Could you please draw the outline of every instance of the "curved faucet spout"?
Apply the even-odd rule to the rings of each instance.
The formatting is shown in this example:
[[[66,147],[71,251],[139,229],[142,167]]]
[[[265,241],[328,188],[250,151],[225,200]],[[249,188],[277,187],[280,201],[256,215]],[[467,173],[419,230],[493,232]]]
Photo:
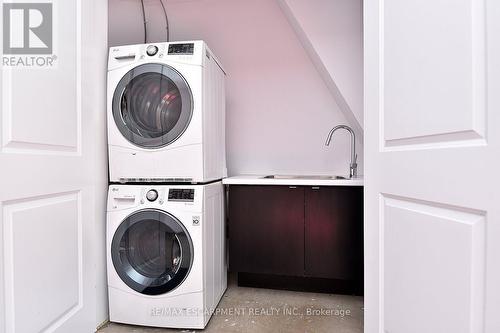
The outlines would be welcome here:
[[[327,137],[325,144],[327,146],[329,146],[332,139],[333,133],[340,129],[342,129],[346,130],[350,133],[351,139],[351,152],[350,173],[350,177],[356,177],[357,175],[357,155],[355,149],[355,134],[353,130],[349,126],[345,125],[338,125],[331,129]]]

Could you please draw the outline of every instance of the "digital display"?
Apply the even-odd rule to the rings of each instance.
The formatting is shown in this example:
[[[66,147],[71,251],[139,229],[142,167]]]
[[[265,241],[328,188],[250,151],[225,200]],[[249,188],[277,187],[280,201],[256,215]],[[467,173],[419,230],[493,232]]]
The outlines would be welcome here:
[[[171,55],[192,55],[194,52],[194,43],[183,43],[179,44],[170,44],[168,48],[168,54]]]
[[[193,202],[194,200],[194,189],[170,189],[168,195],[168,201],[178,201]]]

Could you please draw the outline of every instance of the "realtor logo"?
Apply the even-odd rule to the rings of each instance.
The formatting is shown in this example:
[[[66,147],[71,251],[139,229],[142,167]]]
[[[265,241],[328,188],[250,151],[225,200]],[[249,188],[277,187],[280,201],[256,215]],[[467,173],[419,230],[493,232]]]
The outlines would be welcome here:
[[[3,3],[3,50],[4,54],[52,54],[53,44],[52,3]]]

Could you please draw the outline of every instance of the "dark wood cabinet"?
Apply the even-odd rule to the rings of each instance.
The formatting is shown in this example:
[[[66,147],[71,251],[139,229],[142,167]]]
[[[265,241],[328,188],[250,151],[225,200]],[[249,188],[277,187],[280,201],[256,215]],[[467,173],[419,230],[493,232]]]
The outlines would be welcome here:
[[[359,187],[305,187],[305,276],[351,280],[361,279],[363,273],[363,190]]]
[[[332,287],[331,281],[341,281],[343,292],[361,294],[363,279],[363,188],[355,186],[332,186],[316,187],[312,186],[230,185],[228,201],[229,255],[230,270],[239,274],[245,274],[244,280],[261,275],[266,277],[258,284],[281,288],[280,282],[271,281],[270,276],[293,277],[282,281],[302,286],[306,286],[315,283],[327,286],[328,292],[337,292],[338,288]],[[305,283],[298,278],[309,279]]]
[[[252,186],[239,185],[230,187],[229,202],[229,248],[230,268],[234,271],[286,275],[302,275],[304,268],[304,189],[300,187],[276,186]]]

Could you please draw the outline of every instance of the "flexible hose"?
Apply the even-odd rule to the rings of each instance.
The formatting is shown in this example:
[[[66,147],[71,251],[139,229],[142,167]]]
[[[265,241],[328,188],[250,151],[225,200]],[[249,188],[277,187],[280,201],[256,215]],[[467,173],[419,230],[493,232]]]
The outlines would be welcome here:
[[[144,42],[146,45],[147,41],[147,24],[145,10],[144,4],[144,0],[139,0],[141,1],[142,13],[143,17],[144,35]]]
[[[164,5],[163,0],[159,0],[163,10],[165,18],[166,28],[167,38],[167,42],[169,42],[169,24],[167,12]]]

